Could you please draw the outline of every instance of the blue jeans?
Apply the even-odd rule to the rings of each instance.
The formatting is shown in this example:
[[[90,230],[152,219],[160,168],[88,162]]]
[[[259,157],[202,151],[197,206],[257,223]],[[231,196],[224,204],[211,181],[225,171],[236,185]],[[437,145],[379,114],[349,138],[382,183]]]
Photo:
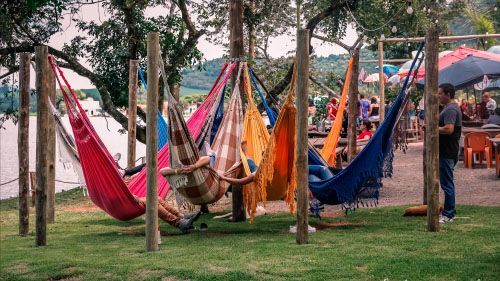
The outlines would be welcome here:
[[[455,203],[455,191],[453,171],[454,171],[454,167],[456,163],[454,159],[444,159],[440,158],[439,161],[440,185],[444,192],[445,196],[444,208],[441,214],[449,218],[453,218],[456,214]]]
[[[328,167],[320,165],[309,165],[309,171],[308,180],[311,182],[316,182],[320,181],[325,180],[333,176],[333,174],[329,169]]]

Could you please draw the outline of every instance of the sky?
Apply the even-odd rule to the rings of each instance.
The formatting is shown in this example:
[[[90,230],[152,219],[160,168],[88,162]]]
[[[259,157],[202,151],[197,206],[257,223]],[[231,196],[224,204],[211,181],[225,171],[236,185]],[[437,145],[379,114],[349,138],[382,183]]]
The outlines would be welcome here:
[[[80,19],[97,21],[104,20],[108,17],[103,8],[98,5],[82,6],[80,14],[69,15],[64,18],[62,27],[63,31],[54,35],[49,42],[48,45],[57,49],[61,49],[65,43],[69,43],[79,32],[70,18],[74,17]],[[291,36],[283,35],[270,39],[268,50],[271,57],[275,57],[287,56],[289,52],[295,50],[297,44]],[[202,52],[206,60],[222,57],[224,50],[222,46],[214,45],[207,40],[206,36],[202,36],[199,40],[197,45],[198,49]],[[332,43],[325,43],[313,37],[312,44],[318,56],[327,56],[331,54],[336,54],[347,53],[344,49]],[[96,88],[88,79],[79,75],[68,69],[63,70],[73,88],[79,89],[88,88]],[[341,40],[349,45],[354,43],[357,37],[356,31],[349,26],[345,37]],[[155,16],[168,13],[167,8],[148,8],[146,11],[146,16]],[[35,74],[32,68],[31,73],[31,82],[33,88],[35,84],[34,78]],[[79,61],[86,67],[91,68],[85,60]]]

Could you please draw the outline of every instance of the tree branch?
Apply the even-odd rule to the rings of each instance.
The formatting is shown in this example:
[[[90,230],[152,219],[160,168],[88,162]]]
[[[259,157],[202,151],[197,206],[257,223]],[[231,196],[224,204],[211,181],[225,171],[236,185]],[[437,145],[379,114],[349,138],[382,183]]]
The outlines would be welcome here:
[[[329,42],[337,45],[343,48],[348,51],[349,51],[351,47],[341,41],[337,38],[332,38],[332,39],[322,36],[315,34],[311,34],[311,37],[327,42]]]
[[[345,5],[344,0],[332,0],[329,7],[328,7],[316,15],[307,22],[306,28],[309,29],[310,34],[314,34],[314,31],[318,24],[324,19],[332,15],[335,10]],[[273,96],[273,98],[277,99],[276,97],[284,91],[290,82],[292,77],[293,69],[293,63],[292,63],[287,73],[283,79],[272,89],[268,92]],[[310,54],[314,51],[310,46],[309,53]],[[311,41],[311,35],[308,40]],[[265,98],[270,102],[272,100]]]
[[[340,98],[340,96],[331,89],[328,87],[323,83],[311,75],[310,74],[309,79],[321,88],[327,92],[329,97],[333,97]]]
[[[8,76],[12,74],[17,72],[19,70],[19,66],[17,65],[13,66],[8,68],[8,72],[1,75],[0,74],[0,79],[3,79]]]

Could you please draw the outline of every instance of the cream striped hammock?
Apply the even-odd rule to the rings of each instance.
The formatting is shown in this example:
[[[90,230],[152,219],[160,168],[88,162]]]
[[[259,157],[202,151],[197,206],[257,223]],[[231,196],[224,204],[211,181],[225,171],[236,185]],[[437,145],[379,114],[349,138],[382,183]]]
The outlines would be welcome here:
[[[191,203],[197,205],[213,203],[219,200],[228,188],[228,184],[219,178],[218,173],[223,173],[234,178],[238,172],[241,165],[240,150],[240,142],[242,127],[242,105],[239,88],[237,85],[232,94],[227,111],[224,115],[223,120],[215,139],[212,148],[216,153],[216,160],[213,168],[205,167],[199,168],[188,174],[170,175],[166,177],[171,186]],[[170,153],[169,157],[170,167],[176,169],[195,164],[200,157],[199,149],[201,145],[197,145],[189,133],[180,108],[178,103],[168,91],[168,87],[164,87],[167,89],[168,103],[168,142]],[[237,73],[239,78],[241,71],[241,65]],[[211,132],[211,128],[204,128],[207,132]],[[211,124],[210,120],[207,120],[207,124]],[[236,85],[240,84],[238,78]],[[168,81],[164,77],[163,81]],[[207,134],[208,139],[211,134]]]

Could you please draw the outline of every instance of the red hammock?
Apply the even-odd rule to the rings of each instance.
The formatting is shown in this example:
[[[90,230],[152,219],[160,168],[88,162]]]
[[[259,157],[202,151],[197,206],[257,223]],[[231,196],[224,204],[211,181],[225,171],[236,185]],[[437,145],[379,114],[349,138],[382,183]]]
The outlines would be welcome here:
[[[129,220],[144,214],[144,208],[136,202],[134,196],[145,197],[146,193],[146,168],[142,171],[127,185],[123,180],[118,170],[116,163],[95,130],[64,75],[53,57],[49,56],[49,62],[62,92],[75,140],[90,198],[99,207],[114,218],[121,220]],[[235,66],[234,62],[230,65],[224,65],[216,81],[203,104],[199,107],[187,122],[188,129],[195,139],[199,136],[207,117],[223,87],[226,83]],[[164,198],[169,190],[168,182],[158,173],[158,193],[160,197]],[[158,153],[158,167],[168,166],[168,146],[164,146]],[[64,81],[66,88],[62,84],[60,78]]]

